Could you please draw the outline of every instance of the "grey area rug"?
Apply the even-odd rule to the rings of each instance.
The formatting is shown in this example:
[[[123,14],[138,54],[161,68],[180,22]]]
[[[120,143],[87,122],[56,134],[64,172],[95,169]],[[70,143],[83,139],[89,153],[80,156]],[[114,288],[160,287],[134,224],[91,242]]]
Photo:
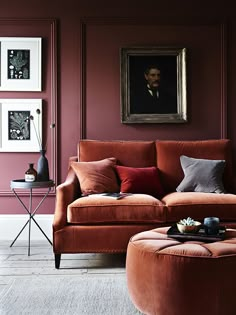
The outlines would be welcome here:
[[[85,314],[90,315],[137,315],[142,314],[133,305],[128,294],[125,274],[111,275],[104,275],[85,274],[76,276],[46,276],[36,276],[25,278],[20,278],[13,279],[6,290],[1,291],[0,302],[0,315],[19,315],[23,314],[36,315],[38,314],[43,315],[81,315]]]

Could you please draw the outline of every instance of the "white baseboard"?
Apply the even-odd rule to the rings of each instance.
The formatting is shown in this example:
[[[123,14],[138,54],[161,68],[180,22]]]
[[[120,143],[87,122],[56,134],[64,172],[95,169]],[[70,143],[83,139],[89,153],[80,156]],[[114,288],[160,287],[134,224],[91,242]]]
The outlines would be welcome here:
[[[7,240],[11,240],[13,241],[24,225],[27,221],[29,217],[28,215],[0,215],[0,241]],[[53,215],[38,215],[36,214],[34,218],[44,232],[51,241],[52,239],[52,229]],[[31,240],[46,240],[45,236],[42,233],[36,225],[32,219],[31,222]],[[29,225],[27,225],[17,240],[28,240],[29,232]]]

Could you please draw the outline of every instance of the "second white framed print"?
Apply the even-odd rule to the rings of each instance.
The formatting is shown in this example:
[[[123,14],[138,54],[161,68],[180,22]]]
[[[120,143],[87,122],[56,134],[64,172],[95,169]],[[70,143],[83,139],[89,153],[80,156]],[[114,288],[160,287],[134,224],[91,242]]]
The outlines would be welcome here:
[[[39,152],[42,136],[42,99],[0,99],[0,152]]]

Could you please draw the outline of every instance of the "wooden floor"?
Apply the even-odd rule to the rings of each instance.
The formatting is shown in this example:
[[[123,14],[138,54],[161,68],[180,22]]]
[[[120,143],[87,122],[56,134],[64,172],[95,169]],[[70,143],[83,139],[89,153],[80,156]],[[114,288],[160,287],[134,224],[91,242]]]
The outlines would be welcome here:
[[[106,273],[110,274],[115,273],[125,273],[125,254],[66,254],[62,255],[61,260],[60,269],[55,269],[54,258],[52,247],[47,241],[31,241],[31,249],[30,256],[28,256],[28,245],[27,241],[23,241],[17,240],[14,245],[10,248],[11,241],[0,241],[0,290],[1,288],[1,283],[6,283],[6,278],[17,277],[25,277],[37,275],[72,275],[84,273]]]
[[[12,240],[8,241],[0,241],[0,303],[1,305],[1,300],[10,289],[15,280],[24,280],[28,281],[29,278],[35,279],[48,277],[48,279],[57,280],[62,276],[67,278],[70,277],[74,279],[76,275],[78,276],[86,273],[92,275],[96,274],[103,275],[112,275],[125,274],[125,254],[62,254],[61,260],[60,269],[55,269],[54,256],[52,246],[46,241],[31,241],[31,255],[28,257],[28,245],[27,241],[23,241],[17,240],[13,247],[10,247]],[[41,306],[41,314],[49,314],[48,312],[43,311],[43,306]],[[1,309],[0,312],[1,315],[8,314]],[[21,311],[20,313],[16,312],[14,314],[27,314]],[[134,309],[133,314],[137,314],[138,311]],[[50,314],[57,314],[53,310]],[[66,297],[67,292],[65,292]]]

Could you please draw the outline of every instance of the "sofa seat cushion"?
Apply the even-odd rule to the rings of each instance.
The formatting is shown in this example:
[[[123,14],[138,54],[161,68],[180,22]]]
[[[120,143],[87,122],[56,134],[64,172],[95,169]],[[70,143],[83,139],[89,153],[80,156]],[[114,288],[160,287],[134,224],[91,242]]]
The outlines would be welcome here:
[[[216,194],[212,193],[192,192],[174,192],[169,194],[162,198],[162,202],[167,206],[166,214],[166,218],[167,222],[176,222],[180,220],[189,216],[194,219],[202,222],[205,217],[214,216],[219,217],[221,221],[236,221],[236,195],[232,194]]]
[[[164,207],[161,201],[149,195],[141,194],[133,194],[119,200],[107,196],[95,195],[79,198],[70,204],[67,209],[67,219],[68,223],[77,224],[84,224],[123,223],[161,223],[165,221]]]

